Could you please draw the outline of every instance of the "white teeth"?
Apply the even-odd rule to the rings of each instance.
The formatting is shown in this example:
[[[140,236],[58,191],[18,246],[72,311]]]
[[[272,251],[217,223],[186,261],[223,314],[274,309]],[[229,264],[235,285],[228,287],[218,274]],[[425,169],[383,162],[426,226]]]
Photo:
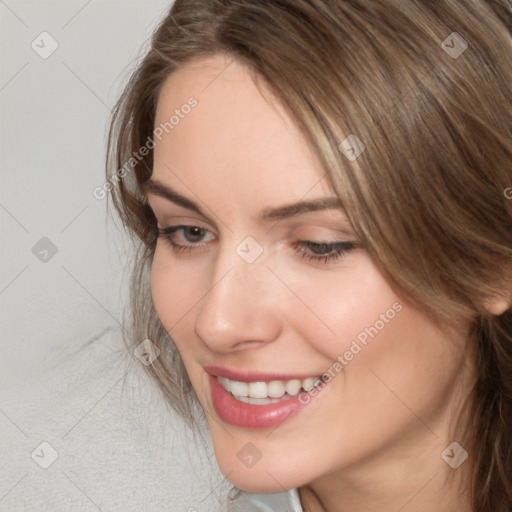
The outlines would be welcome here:
[[[311,377],[304,379],[294,379],[286,381],[275,380],[268,382],[257,381],[249,383],[231,380],[224,377],[218,377],[219,382],[225,390],[229,392],[238,400],[246,403],[264,405],[270,403],[275,403],[282,400],[286,400],[298,395],[301,389],[308,391],[313,388],[316,382],[321,379],[318,377]]]
[[[218,377],[218,379],[223,388],[229,392],[231,392],[231,383],[236,381],[232,381],[224,377]]]
[[[285,386],[283,382],[284,381],[272,381],[267,384],[267,388],[268,396],[274,398],[280,398],[284,395],[285,391]]]
[[[235,381],[231,381],[230,385],[230,389],[231,393],[237,396],[242,397],[248,397],[249,395],[249,387],[248,383]]]
[[[297,379],[295,379],[287,382],[285,386],[286,391],[289,395],[296,396],[301,388],[302,384],[301,380]]]
[[[307,378],[302,381],[303,387],[305,391],[309,391],[313,388],[315,383],[318,379],[316,378]]]
[[[252,398],[265,398],[268,396],[267,391],[267,384],[264,382],[250,382],[248,388],[249,386],[249,392],[248,396]]]
[[[277,398],[261,398],[241,397],[235,396],[235,398],[239,401],[255,405],[263,405],[280,402],[281,400]]]

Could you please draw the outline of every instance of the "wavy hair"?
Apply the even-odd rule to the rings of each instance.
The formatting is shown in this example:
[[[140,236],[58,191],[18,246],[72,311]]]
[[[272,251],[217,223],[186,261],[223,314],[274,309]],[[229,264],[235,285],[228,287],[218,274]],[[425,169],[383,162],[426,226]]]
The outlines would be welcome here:
[[[386,279],[401,294],[441,323],[460,318],[470,322],[475,351],[476,383],[469,396],[459,434],[471,456],[473,473],[467,488],[475,512],[512,510],[512,309],[498,316],[487,311],[485,301],[512,289],[512,117],[512,4],[507,0],[177,0],[154,33],[149,50],[138,63],[113,111],[108,139],[107,177],[113,205],[137,248],[131,276],[131,313],[125,341],[130,350],[148,337],[162,353],[147,369],[172,407],[193,424],[198,403],[176,347],[158,319],[151,298],[149,272],[155,248],[156,220],[140,189],[152,173],[153,158],[150,146],[160,90],[168,76],[192,59],[223,53],[246,65],[256,79],[269,85],[315,148],[355,230]],[[365,150],[355,161],[348,158],[342,142],[353,133],[365,144]],[[140,157],[142,146],[150,148]]]

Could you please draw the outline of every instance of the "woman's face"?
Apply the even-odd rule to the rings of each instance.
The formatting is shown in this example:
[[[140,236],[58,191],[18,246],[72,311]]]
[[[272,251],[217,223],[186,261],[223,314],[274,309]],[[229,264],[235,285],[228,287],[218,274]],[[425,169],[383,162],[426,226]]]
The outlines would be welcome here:
[[[152,270],[152,293],[158,316],[175,342],[209,422],[217,459],[223,472],[237,487],[254,492],[277,492],[337,474],[351,477],[370,467],[378,468],[380,462],[415,457],[414,464],[444,464],[439,455],[453,441],[447,432],[462,391],[466,337],[444,331],[395,293],[361,246],[330,185],[325,172],[298,128],[270,94],[264,99],[243,65],[218,57],[191,62],[167,79],[157,107],[153,184],[144,189],[162,230],[169,230],[158,239]],[[323,383],[304,391],[323,375]]]

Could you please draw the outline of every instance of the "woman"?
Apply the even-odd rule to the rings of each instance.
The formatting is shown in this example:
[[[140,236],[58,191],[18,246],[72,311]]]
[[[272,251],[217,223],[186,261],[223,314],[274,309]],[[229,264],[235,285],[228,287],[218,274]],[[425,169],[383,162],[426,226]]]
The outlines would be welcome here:
[[[512,108],[512,9],[508,0],[410,0],[177,0],[155,33],[149,51],[132,76],[115,109],[109,139],[108,177],[115,207],[140,248],[132,279],[133,324],[128,342],[134,350],[145,337],[146,351],[155,351],[148,368],[174,408],[194,424],[196,403],[207,419],[220,469],[241,493],[233,504],[245,503],[243,510],[501,512],[512,511],[512,238]]]

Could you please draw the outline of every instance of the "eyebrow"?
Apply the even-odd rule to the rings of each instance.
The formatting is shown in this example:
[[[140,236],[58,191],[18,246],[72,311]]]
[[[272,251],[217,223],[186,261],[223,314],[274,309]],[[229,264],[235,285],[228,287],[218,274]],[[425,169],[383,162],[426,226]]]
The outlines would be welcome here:
[[[308,201],[302,201],[295,203],[273,208],[267,207],[263,211],[259,218],[262,221],[274,221],[287,219],[293,217],[310,212],[320,211],[334,209],[344,211],[343,205],[337,196],[329,196]],[[196,203],[183,196],[168,186],[155,179],[150,179],[142,185],[142,191],[145,195],[150,193],[164,198],[180,206],[193,211],[204,217],[207,217]]]

